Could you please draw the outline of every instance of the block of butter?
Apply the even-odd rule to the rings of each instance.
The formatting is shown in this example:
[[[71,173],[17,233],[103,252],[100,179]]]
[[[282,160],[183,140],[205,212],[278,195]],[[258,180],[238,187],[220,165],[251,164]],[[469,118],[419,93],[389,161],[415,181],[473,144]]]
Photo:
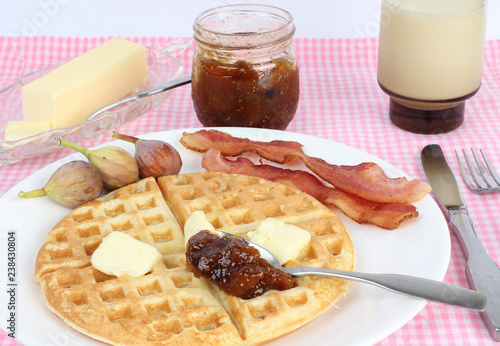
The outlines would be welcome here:
[[[12,141],[20,139],[34,135],[51,129],[51,122],[47,118],[42,120],[28,121],[23,120],[19,121],[9,121],[6,126],[5,130],[4,139],[8,141]]]
[[[203,230],[211,231],[215,229],[211,223],[208,220],[205,213],[201,210],[197,210],[192,213],[186,220],[184,227],[185,244],[187,244],[188,240],[195,234],[200,231]]]
[[[48,119],[54,128],[64,128],[73,126],[83,121],[93,112],[128,95],[133,91],[147,82],[148,78],[147,59],[145,46],[121,39],[112,39],[59,67],[36,80],[22,87],[23,119],[29,121],[37,121]]]
[[[158,252],[156,248],[148,244],[142,242],[120,231],[114,231],[107,235],[92,255],[91,262],[94,267],[105,274],[118,276],[127,275],[137,277],[144,275],[151,270],[154,265],[162,259],[162,255]]]
[[[267,250],[272,253],[275,258],[282,264],[290,260],[297,258],[302,248],[309,243],[311,236],[309,232],[294,225],[284,223],[283,221],[272,218],[264,219],[255,231],[248,232],[248,236],[249,240],[263,247]]]

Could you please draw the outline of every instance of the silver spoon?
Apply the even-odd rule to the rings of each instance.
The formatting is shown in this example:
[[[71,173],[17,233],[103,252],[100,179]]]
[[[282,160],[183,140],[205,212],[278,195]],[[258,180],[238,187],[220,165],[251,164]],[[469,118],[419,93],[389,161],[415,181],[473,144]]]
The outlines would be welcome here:
[[[277,268],[285,271],[296,277],[313,275],[329,277],[334,277],[371,284],[388,290],[396,293],[446,304],[475,310],[484,311],[486,306],[486,297],[481,293],[468,289],[433,280],[411,276],[394,274],[379,274],[363,273],[321,268],[300,266],[289,268],[284,268],[269,251],[255,243],[241,237],[225,232],[216,230],[211,232],[221,237],[224,236],[240,239],[246,244],[254,247],[259,250],[261,257]]]
[[[90,115],[86,120],[90,120],[94,118],[100,114],[113,108],[120,105],[133,101],[146,97],[152,96],[165,91],[187,84],[191,83],[191,76],[189,75],[160,84],[136,94],[133,94],[99,109]]]

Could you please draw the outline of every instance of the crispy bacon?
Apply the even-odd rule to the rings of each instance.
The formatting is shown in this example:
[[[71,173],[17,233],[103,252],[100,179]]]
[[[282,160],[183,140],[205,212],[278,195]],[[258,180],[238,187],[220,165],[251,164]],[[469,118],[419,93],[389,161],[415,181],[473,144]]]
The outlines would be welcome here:
[[[303,152],[302,145],[296,142],[284,141],[259,142],[244,138],[238,138],[217,130],[201,130],[191,134],[185,132],[180,142],[187,148],[200,152],[205,152],[212,148],[216,148],[220,150],[223,156],[237,156],[247,152],[253,152],[270,161],[282,164],[290,161],[296,158],[302,161],[313,172],[336,188],[360,197],[364,199],[382,203],[409,203],[417,201],[432,190],[428,184],[417,179],[409,180],[405,178],[389,178],[377,164],[368,161],[355,166],[333,165],[321,159],[308,156]]]
[[[339,189],[364,198],[365,199],[383,203],[411,203],[419,200],[431,191],[431,187],[426,183],[417,179],[409,180],[403,177],[397,178],[389,178],[385,173],[380,166],[372,162],[364,162],[354,166],[338,165],[333,165],[319,158],[310,157],[302,153],[291,153],[290,156],[300,158],[308,168],[320,177],[334,186]]]
[[[380,203],[366,200],[357,196],[336,189],[325,185],[315,176],[308,172],[300,170],[294,170],[263,164],[255,164],[250,160],[243,157],[239,157],[234,160],[229,160],[223,157],[218,149],[211,149],[203,156],[202,165],[207,171],[212,171],[243,174],[255,176],[274,181],[281,182],[293,186],[302,191],[314,197],[324,204],[328,206],[336,207],[349,217],[359,223],[363,224],[368,223],[387,229],[396,229],[405,219],[416,217],[418,213],[413,205],[405,203]]]
[[[180,140],[182,145],[191,150],[199,152],[206,152],[212,148],[218,148],[224,156],[238,156],[247,152],[253,152],[266,159],[278,163],[285,163],[287,160],[286,155],[292,152],[302,152],[302,144],[295,142],[278,140],[267,142],[254,141],[246,138],[242,138],[234,137],[227,133],[215,130],[200,130],[194,133],[188,133],[184,132],[183,136]]]

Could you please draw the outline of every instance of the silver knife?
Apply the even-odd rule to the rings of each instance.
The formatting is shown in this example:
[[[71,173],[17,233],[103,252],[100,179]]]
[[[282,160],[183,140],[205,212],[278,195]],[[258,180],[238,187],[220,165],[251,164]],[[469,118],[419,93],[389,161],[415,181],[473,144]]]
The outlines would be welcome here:
[[[487,296],[487,303],[485,311],[481,312],[481,316],[490,334],[495,341],[500,341],[500,268],[487,254],[476,235],[473,225],[459,191],[456,180],[451,171],[446,161],[440,146],[436,144],[427,145],[422,151],[421,156],[423,168],[435,195],[444,209],[451,229],[460,241],[467,260],[466,276],[471,287]]]

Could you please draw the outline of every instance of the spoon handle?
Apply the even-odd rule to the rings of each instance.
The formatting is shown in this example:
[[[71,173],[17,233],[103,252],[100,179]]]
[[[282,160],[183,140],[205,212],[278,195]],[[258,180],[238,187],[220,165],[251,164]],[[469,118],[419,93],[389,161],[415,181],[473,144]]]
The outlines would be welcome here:
[[[122,99],[112,103],[99,109],[90,115],[86,120],[90,120],[101,114],[106,111],[110,110],[120,105],[146,97],[152,96],[160,93],[186,84],[191,83],[191,76],[187,76],[169,81],[155,86],[145,90],[136,94],[133,94]]]
[[[401,294],[446,304],[482,311],[484,311],[486,304],[486,297],[481,293],[468,289],[438,281],[422,278],[404,275],[392,274],[380,274],[360,273],[320,268],[304,267],[285,268],[292,276],[306,276],[313,275],[331,277],[335,277],[371,284]]]

